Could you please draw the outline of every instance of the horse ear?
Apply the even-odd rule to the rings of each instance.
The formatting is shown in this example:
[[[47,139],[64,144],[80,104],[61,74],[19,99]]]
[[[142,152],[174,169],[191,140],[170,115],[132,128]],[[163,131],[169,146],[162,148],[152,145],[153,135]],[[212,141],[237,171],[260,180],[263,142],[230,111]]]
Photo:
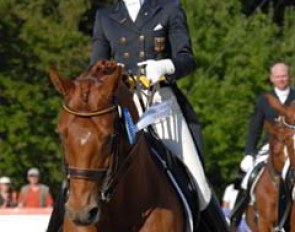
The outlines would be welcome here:
[[[114,63],[114,70],[111,74],[102,76],[100,79],[108,89],[108,92],[114,93],[118,87],[120,80],[121,82],[122,76],[122,66],[118,65]]]
[[[288,115],[287,109],[279,102],[279,100],[270,94],[266,94],[264,95],[267,100],[269,103],[275,110],[279,115],[286,116]]]
[[[269,134],[273,136],[277,134],[278,133],[276,129],[277,128],[275,124],[275,123],[267,121],[267,120],[264,121],[264,125],[265,129],[269,132]]]
[[[90,71],[91,75],[99,79],[103,74],[103,70],[105,61],[99,61],[97,62],[91,66]]]
[[[61,94],[65,96],[74,86],[73,82],[70,80],[63,78],[58,72],[56,68],[57,67],[52,66],[50,69],[49,73],[50,79],[54,86],[57,91]]]

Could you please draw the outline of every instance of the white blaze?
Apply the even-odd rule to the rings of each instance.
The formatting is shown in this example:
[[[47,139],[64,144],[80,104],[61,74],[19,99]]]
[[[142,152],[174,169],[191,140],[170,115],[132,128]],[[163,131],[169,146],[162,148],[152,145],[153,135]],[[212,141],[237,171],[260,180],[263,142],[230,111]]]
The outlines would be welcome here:
[[[86,133],[84,136],[83,135],[80,141],[80,143],[82,146],[85,145],[85,144],[90,137],[91,136],[91,132]]]

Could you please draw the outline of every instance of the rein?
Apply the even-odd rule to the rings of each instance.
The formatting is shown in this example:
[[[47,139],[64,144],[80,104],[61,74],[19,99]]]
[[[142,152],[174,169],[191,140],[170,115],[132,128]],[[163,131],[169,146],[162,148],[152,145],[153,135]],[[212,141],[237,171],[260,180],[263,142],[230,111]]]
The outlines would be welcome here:
[[[279,187],[279,183],[281,175],[281,172],[276,170],[275,169],[273,165],[273,161],[269,162],[268,161],[268,165],[266,167],[275,186],[277,188]]]

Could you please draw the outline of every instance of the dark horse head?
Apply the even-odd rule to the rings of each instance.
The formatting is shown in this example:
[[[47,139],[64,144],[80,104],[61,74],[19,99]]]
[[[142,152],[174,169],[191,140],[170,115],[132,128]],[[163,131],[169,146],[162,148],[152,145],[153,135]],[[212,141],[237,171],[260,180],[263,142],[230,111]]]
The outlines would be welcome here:
[[[275,144],[274,145],[274,149],[275,153],[282,152],[282,153],[286,152],[288,153],[284,155],[288,155],[291,161],[295,158],[294,150],[295,144],[294,138],[295,122],[295,105],[293,102],[289,105],[282,105],[277,98],[269,94],[265,95],[265,96],[270,105],[275,109],[279,116],[275,123],[267,122],[266,121],[265,125],[268,131],[271,136],[271,145]],[[284,152],[284,147],[288,148]],[[291,162],[292,163],[295,165],[295,162]]]
[[[50,73],[50,77],[57,91],[64,96],[64,100],[63,107],[58,124],[57,129],[61,137],[64,150],[66,167],[68,178],[68,197],[65,205],[66,209],[66,215],[77,224],[82,225],[89,225],[97,223],[100,219],[101,207],[101,192],[106,178],[107,172],[111,166],[114,149],[114,140],[118,132],[116,127],[116,123],[119,119],[119,113],[117,104],[114,100],[114,96],[118,93],[118,88],[121,76],[122,68],[116,64],[111,62],[99,62],[93,66],[86,72],[82,74],[74,80],[66,79],[60,76],[56,70],[52,69]],[[126,99],[132,99],[130,96]]]

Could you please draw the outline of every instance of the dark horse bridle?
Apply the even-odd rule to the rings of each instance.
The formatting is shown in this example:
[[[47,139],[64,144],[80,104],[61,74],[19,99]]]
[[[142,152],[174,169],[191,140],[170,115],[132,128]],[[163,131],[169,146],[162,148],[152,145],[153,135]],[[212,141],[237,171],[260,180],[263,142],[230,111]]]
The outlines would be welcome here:
[[[93,111],[79,111],[75,110],[70,107],[64,102],[63,107],[64,111],[68,113],[77,117],[89,118],[96,117],[100,117],[103,115],[113,113],[118,113],[119,119],[114,121],[114,132],[112,136],[111,158],[111,162],[108,168],[92,169],[85,169],[77,167],[69,166],[65,163],[66,172],[68,180],[71,178],[86,179],[96,181],[102,181],[102,187],[99,196],[99,200],[109,202],[114,194],[116,187],[123,176],[127,173],[132,162],[131,162],[135,152],[132,152],[133,149],[128,149],[127,155],[124,159],[120,165],[119,162],[119,134],[124,131],[122,128],[124,124],[120,123],[124,117],[122,115],[122,109],[120,105],[116,103],[116,99],[114,98],[111,106],[106,108]],[[88,78],[78,80],[91,80],[96,82],[99,81],[95,78],[92,77]]]
[[[289,171],[287,178],[288,178],[289,184],[290,185],[295,185],[295,169],[293,168],[292,167]],[[280,119],[283,126],[287,128],[292,130],[294,132],[293,134],[294,136],[295,130],[295,124],[290,124],[286,122],[285,117],[281,117],[281,119]]]
[[[105,202],[109,202],[112,198],[118,184],[128,171],[131,166],[134,157],[137,152],[133,152],[134,148],[136,144],[129,146],[126,151],[126,155],[123,160],[119,164],[119,157],[120,153],[119,148],[121,141],[122,137],[118,136],[126,133],[125,129],[125,122],[124,124],[125,117],[123,113],[122,106],[116,102],[118,102],[114,95],[111,106],[93,111],[78,111],[69,107],[65,102],[63,105],[63,110],[69,114],[79,117],[87,118],[100,117],[107,114],[114,113],[118,113],[118,118],[112,122],[114,123],[114,131],[111,138],[111,154],[110,163],[109,167],[105,168],[93,169],[86,169],[67,165],[66,160],[65,161],[65,166],[67,178],[68,188],[69,186],[69,178],[86,179],[96,181],[102,181],[102,185],[98,199]],[[97,82],[97,78],[91,77],[83,79],[81,80],[91,80]]]
[[[273,165],[269,165],[267,166],[270,173],[270,175],[275,184],[276,185],[278,186],[280,178],[281,178],[281,171],[278,172],[278,171],[274,169]],[[275,123],[276,121],[280,126],[294,131],[295,130],[295,126],[294,124],[290,124],[286,122],[286,120],[284,116],[279,116],[279,117],[275,119]],[[278,139],[279,142],[285,145],[286,145],[286,139],[282,138],[284,139]]]
[[[119,152],[118,145],[119,141],[118,140],[119,131],[115,132],[112,137],[112,147],[111,151],[112,161],[111,165],[107,168],[93,169],[85,169],[66,165],[66,171],[68,179],[73,178],[94,180],[95,181],[103,181],[103,183],[99,198],[101,200],[106,202],[110,201],[113,195],[115,188],[121,177],[123,173],[127,170],[130,165],[130,155],[127,156],[122,165],[121,164],[119,169],[117,164]],[[99,117],[103,115],[115,112],[118,112],[119,116],[119,120],[115,120],[113,124],[117,124],[122,117],[122,113],[121,106],[117,104],[113,104],[112,106],[102,109],[94,111],[87,112],[83,111],[77,111],[71,108],[64,103],[63,108],[66,112],[77,117],[82,117],[86,118]],[[118,125],[114,125],[114,129],[118,129]]]

